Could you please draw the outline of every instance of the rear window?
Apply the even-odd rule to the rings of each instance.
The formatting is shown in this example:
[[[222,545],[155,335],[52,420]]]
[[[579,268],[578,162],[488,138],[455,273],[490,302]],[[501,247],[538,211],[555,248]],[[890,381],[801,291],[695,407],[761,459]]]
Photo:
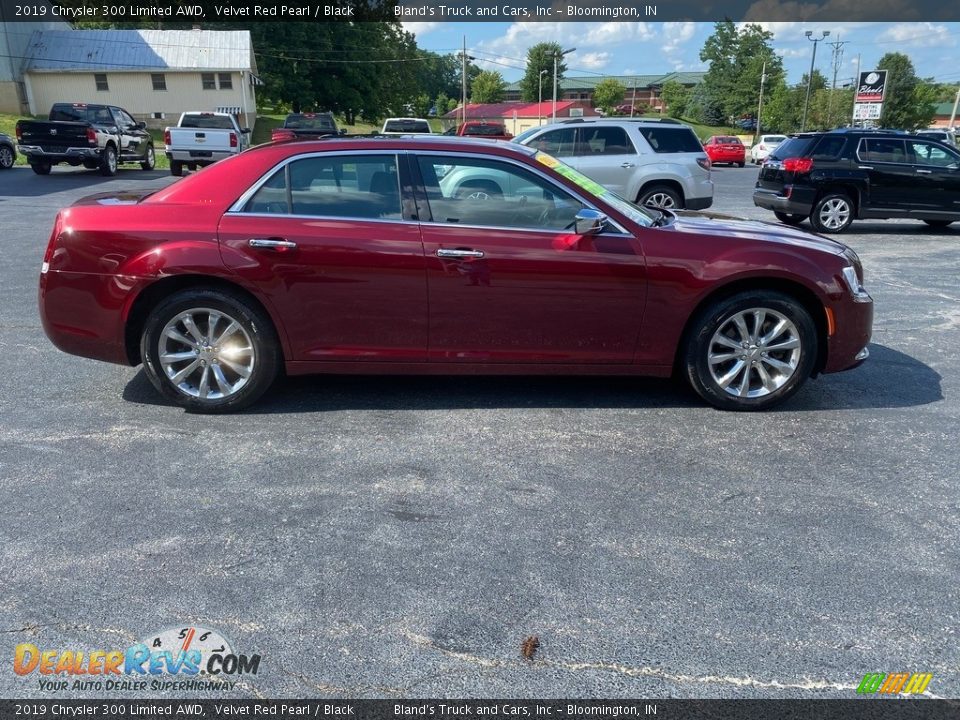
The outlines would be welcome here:
[[[742,143],[738,138],[734,137],[718,137],[715,141],[719,144],[736,144],[738,145]]]
[[[294,129],[323,130],[327,130],[336,131],[334,120],[328,115],[315,115],[311,116],[305,115],[289,115],[284,122],[284,127]]]
[[[421,133],[431,133],[429,124],[425,121],[407,120],[389,120],[384,124],[383,132]]]
[[[771,135],[765,136],[760,141],[771,144],[777,144],[781,143],[786,140],[786,136],[778,135]]]
[[[505,135],[505,128],[501,125],[469,125],[464,128],[463,134],[469,136],[484,136]]]
[[[640,126],[640,132],[656,153],[703,153],[703,147],[694,132],[688,128],[673,128]]]
[[[76,107],[68,105],[54,105],[49,116],[49,121],[64,122],[72,122],[109,123],[113,121],[109,109],[104,106],[86,106]]]
[[[777,146],[770,156],[771,159],[781,159],[793,157],[805,157],[815,142],[816,138],[812,137],[796,137],[794,138],[789,138]]]
[[[217,129],[233,129],[233,125],[229,117],[212,115],[188,115],[183,117],[179,127],[186,128]]]
[[[829,160],[838,158],[841,154],[846,143],[847,138],[838,136],[823,136],[820,140],[815,149],[812,156],[813,160]]]

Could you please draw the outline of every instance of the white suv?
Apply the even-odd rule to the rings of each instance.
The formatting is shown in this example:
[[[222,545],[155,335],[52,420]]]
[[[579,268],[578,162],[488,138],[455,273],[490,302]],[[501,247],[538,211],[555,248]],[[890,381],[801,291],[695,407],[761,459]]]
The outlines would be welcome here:
[[[528,130],[512,140],[553,155],[622,197],[639,204],[662,208],[699,210],[712,206],[714,189],[710,171],[710,162],[697,136],[690,127],[674,120],[643,119],[596,119],[578,118]]]

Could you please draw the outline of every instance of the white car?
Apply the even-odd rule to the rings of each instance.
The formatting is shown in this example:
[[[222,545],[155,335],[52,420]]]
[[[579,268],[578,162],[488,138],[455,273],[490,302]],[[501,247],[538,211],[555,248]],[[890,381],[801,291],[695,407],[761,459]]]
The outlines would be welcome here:
[[[389,118],[385,120],[380,135],[434,134],[428,120],[419,118]]]
[[[786,136],[782,135],[761,135],[758,140],[751,148],[750,152],[751,162],[754,164],[761,164],[779,144],[786,140]]]

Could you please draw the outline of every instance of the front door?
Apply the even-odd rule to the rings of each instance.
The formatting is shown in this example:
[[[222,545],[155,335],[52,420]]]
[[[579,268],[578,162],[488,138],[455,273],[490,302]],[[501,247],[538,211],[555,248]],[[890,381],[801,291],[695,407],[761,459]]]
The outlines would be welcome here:
[[[268,298],[286,330],[293,356],[287,359],[302,361],[371,361],[424,362],[427,348],[427,301],[424,255],[417,221],[402,212],[400,183],[403,158],[391,153],[345,154],[322,153],[297,157],[277,170],[221,220],[219,234],[224,261]]]
[[[421,226],[426,258],[430,313],[430,362],[524,363],[631,363],[644,308],[646,287],[645,266],[639,242],[630,235],[612,232],[595,236],[577,236],[573,230],[574,215],[585,205],[551,180],[513,161],[426,153],[417,157],[414,169],[419,171],[427,207],[421,209]]]
[[[133,118],[121,108],[112,108],[112,112],[120,137],[121,146],[119,150],[120,160],[125,161],[140,159],[144,156],[149,135],[146,130],[141,129]]]
[[[921,140],[907,140],[908,153],[913,165],[915,181],[912,187],[914,210],[936,219],[936,215],[943,213],[955,216],[960,214],[960,153],[933,143]]]

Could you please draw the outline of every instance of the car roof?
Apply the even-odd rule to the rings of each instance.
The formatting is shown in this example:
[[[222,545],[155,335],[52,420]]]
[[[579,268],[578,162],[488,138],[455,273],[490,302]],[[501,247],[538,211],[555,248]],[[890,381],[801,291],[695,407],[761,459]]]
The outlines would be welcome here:
[[[551,124],[562,125],[580,123],[605,123],[628,124],[642,124],[665,125],[690,127],[680,121],[672,118],[633,118],[586,117],[582,118],[569,118],[560,120]]]
[[[404,135],[337,136],[320,139],[281,141],[263,144],[245,152],[249,153],[256,152],[261,148],[293,147],[299,152],[332,152],[348,150],[369,150],[373,149],[396,150],[422,150],[453,151],[460,149],[477,152],[494,149],[501,155],[502,151],[526,157],[533,157],[539,151],[530,147],[507,141],[474,136],[470,137],[416,134]]]

